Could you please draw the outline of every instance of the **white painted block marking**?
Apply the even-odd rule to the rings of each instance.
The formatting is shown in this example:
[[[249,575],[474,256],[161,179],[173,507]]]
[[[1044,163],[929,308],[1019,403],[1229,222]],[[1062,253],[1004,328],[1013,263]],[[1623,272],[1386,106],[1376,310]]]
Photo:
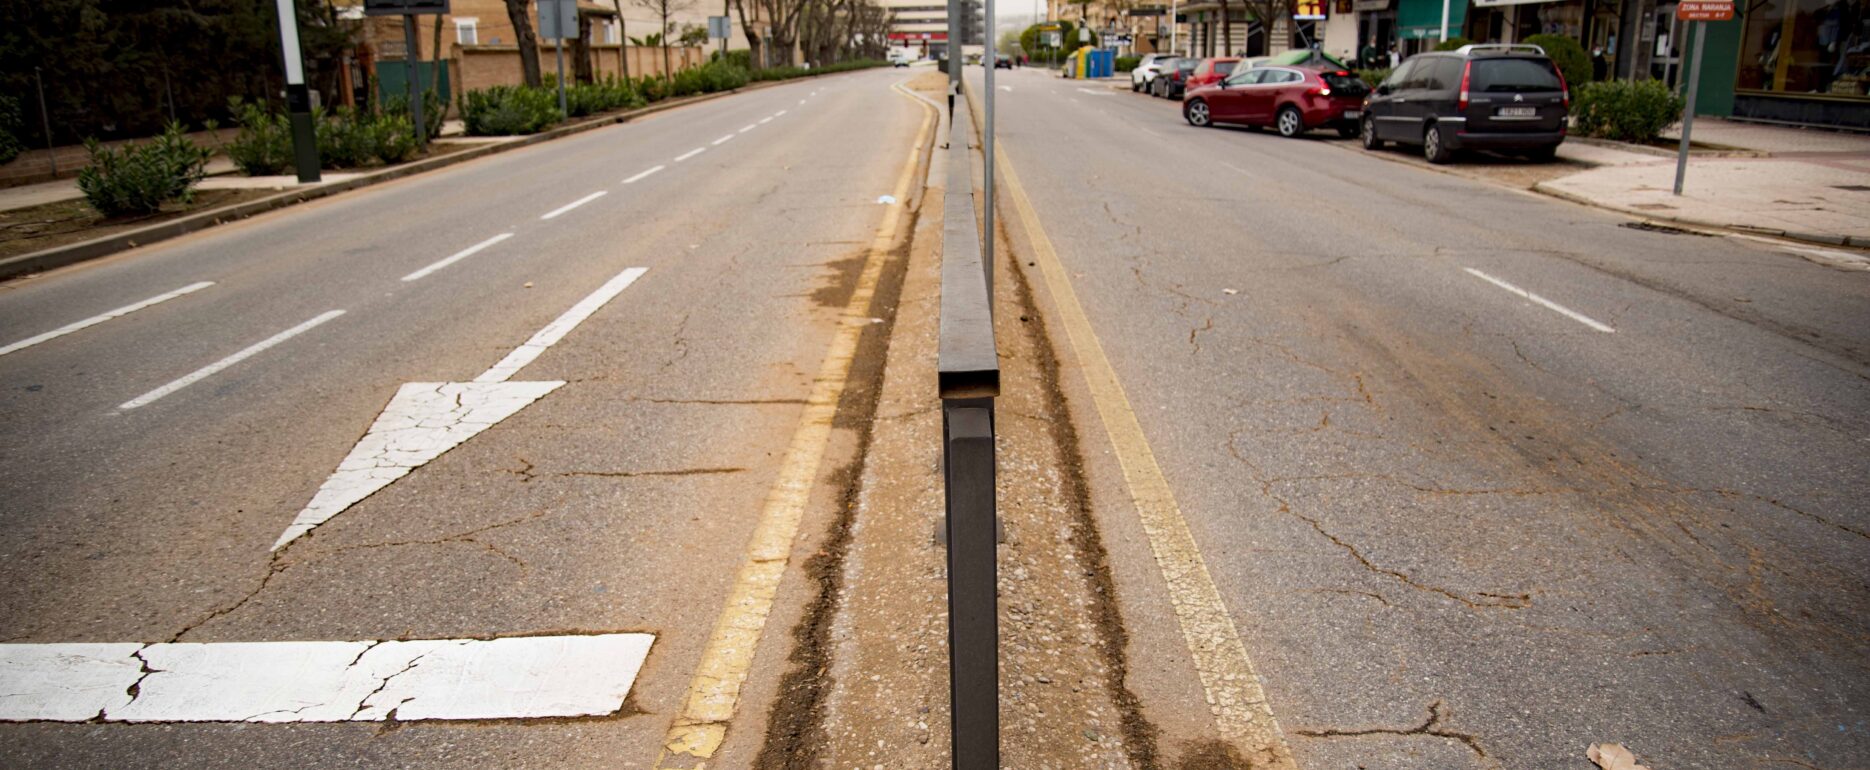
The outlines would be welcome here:
[[[4,355],[36,345],[137,311],[215,285],[210,281],[202,281],[63,326],[53,330],[0,347],[0,355]]]
[[[665,169],[665,165],[658,165],[623,180],[622,184],[632,184]]]
[[[574,329],[645,273],[647,268],[629,268],[614,277],[537,332],[529,339],[488,370],[474,379],[478,383],[496,383],[505,381]]]
[[[738,133],[745,133],[754,129],[758,127],[758,122],[753,124],[749,124],[739,129]]]
[[[541,216],[541,220],[549,220],[557,217],[605,195],[608,192],[601,190],[590,194]]]
[[[0,644],[0,721],[224,722],[324,722],[396,720],[515,719],[606,715],[620,710],[654,640],[652,635],[635,633],[470,640],[263,642],[196,644]]]
[[[404,383],[370,428],[280,536],[271,550],[276,550],[423,465],[563,385],[562,381],[534,382]]]
[[[696,156],[706,151],[705,147],[694,149],[675,158],[675,162],[681,162]]]
[[[725,135],[711,142],[711,145],[717,146],[734,138],[735,134],[728,134],[730,135]]]
[[[402,282],[410,282],[418,280],[507,239],[514,235],[510,232],[499,234],[411,273],[401,278]]]
[[[1473,268],[1464,268],[1465,271],[1502,289],[1555,311],[1600,332],[1615,333],[1614,328],[1593,319],[1512,284],[1499,279]]]
[[[773,116],[768,116],[763,118],[758,121],[761,125],[769,122],[773,119]]]
[[[344,314],[345,310],[333,310],[322,314],[187,375],[120,405],[119,409],[128,410],[139,408],[180,390],[328,321]]]
[[[277,540],[272,550],[277,550],[383,488],[565,384],[561,381],[506,382],[644,274],[647,268],[626,268],[542,329],[470,383],[404,383],[366,433]]]

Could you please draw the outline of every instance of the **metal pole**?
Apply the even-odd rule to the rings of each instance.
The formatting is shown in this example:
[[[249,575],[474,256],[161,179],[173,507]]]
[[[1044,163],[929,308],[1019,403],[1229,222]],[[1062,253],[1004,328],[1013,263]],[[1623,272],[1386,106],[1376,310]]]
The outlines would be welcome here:
[[[947,497],[947,543],[951,693],[952,767],[956,770],[997,770],[999,766],[997,583],[993,398],[942,400]]]
[[[962,63],[961,48],[964,26],[960,17],[966,5],[960,0],[947,0],[947,18],[948,26],[946,46],[947,62],[947,72],[949,81],[948,104],[950,119],[953,119],[956,98],[960,92],[961,72]]]
[[[555,38],[555,51],[557,71],[558,104],[561,115],[565,117],[569,117],[567,105],[563,51],[563,38]]]
[[[1171,35],[1170,55],[1176,55],[1179,43],[1179,28],[1176,21],[1177,15],[1178,0],[1172,0],[1169,19],[1169,23]]]
[[[414,14],[404,14],[403,19],[406,47],[405,68],[409,106],[418,145],[425,145],[427,140],[422,109],[423,105],[421,96],[418,91],[418,81],[417,63],[419,59],[419,48]]]
[[[1443,0],[1442,5],[1440,32],[1440,42],[1446,42],[1449,38],[1448,32],[1450,12],[1450,0]]]
[[[49,113],[46,98],[44,93],[42,71],[40,67],[36,66],[34,68],[41,114],[43,130],[53,177],[56,178],[58,174],[58,169],[56,161],[56,152],[49,121]]]
[[[989,38],[986,42],[985,73],[983,157],[983,204],[982,263],[991,311],[994,282],[995,224],[995,122],[997,51],[997,42],[992,37],[995,0],[984,0],[984,10]]]
[[[309,89],[304,80],[303,63],[299,41],[294,0],[276,0],[287,84],[286,92],[290,126],[293,139],[295,162],[299,183],[315,183],[320,181],[319,159],[311,110]]]
[[[1695,112],[1699,78],[1702,62],[1703,47],[1705,38],[1706,22],[1694,22],[1693,27],[1694,42],[1692,57],[1688,72],[1688,86],[1673,194],[1679,197],[1682,193],[1691,139],[1692,124]]]

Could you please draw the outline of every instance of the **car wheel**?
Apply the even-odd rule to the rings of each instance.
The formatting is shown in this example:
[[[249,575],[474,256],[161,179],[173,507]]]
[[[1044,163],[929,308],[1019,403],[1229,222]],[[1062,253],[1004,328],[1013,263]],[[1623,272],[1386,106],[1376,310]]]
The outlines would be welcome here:
[[[1348,139],[1359,135],[1359,127],[1351,124],[1341,124],[1337,126],[1337,132],[1340,139]]]
[[[1526,157],[1533,162],[1544,163],[1555,162],[1558,145],[1551,146],[1536,148],[1527,152]]]
[[[1141,89],[1141,83],[1133,79],[1132,84],[1132,93],[1139,92]]]
[[[1184,110],[1186,120],[1192,125],[1198,127],[1208,127],[1212,126],[1209,107],[1203,99],[1196,99],[1186,103]]]
[[[1277,116],[1275,125],[1281,136],[1290,138],[1299,136],[1305,130],[1301,113],[1294,107],[1288,105],[1280,109]]]
[[[1423,148],[1424,157],[1432,164],[1447,164],[1453,159],[1453,152],[1445,145],[1438,125],[1430,124],[1427,128],[1424,135]]]
[[[1363,148],[1374,151],[1382,149],[1384,143],[1377,135],[1373,116],[1365,116],[1360,122],[1360,132]]]

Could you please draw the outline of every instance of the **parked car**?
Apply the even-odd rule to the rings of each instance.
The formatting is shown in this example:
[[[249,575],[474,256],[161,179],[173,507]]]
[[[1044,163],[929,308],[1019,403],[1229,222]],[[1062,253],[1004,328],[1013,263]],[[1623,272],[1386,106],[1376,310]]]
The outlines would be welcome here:
[[[1171,62],[1175,57],[1165,54],[1157,54],[1153,53],[1144,55],[1138,66],[1131,71],[1132,91],[1137,92],[1150,88],[1152,81],[1159,72],[1162,65]]]
[[[1011,57],[1003,56],[995,57],[994,63],[995,69],[1013,69],[1013,61]]]
[[[1369,98],[1359,127],[1365,149],[1379,150],[1385,142],[1419,145],[1430,163],[1450,163],[1456,152],[1467,148],[1505,150],[1543,161],[1552,159],[1566,136],[1570,92],[1561,72],[1538,45],[1467,45],[1454,51],[1419,54],[1401,63]]]
[[[1356,135],[1368,89],[1357,75],[1347,70],[1284,66],[1263,66],[1250,69],[1237,69],[1222,81],[1190,90],[1184,100],[1184,117],[1192,126],[1205,127],[1217,124],[1237,124],[1255,127],[1273,126],[1282,136],[1295,137],[1313,128],[1333,127],[1345,138]]]
[[[1205,85],[1221,81],[1235,70],[1241,61],[1240,57],[1214,57],[1202,60],[1190,76],[1185,88],[1189,90]]]
[[[1185,57],[1175,59],[1169,64],[1165,64],[1156,78],[1152,81],[1151,95],[1162,98],[1179,99],[1184,95],[1187,80],[1200,62],[1196,59]]]

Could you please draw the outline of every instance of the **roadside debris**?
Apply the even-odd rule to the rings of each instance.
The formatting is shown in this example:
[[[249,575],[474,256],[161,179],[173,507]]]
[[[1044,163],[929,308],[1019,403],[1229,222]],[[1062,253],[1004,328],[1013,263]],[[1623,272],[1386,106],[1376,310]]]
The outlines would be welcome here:
[[[1592,744],[1587,751],[1587,757],[1595,763],[1603,770],[1650,770],[1648,766],[1637,764],[1633,753],[1621,744],[1610,743],[1608,744]]]

